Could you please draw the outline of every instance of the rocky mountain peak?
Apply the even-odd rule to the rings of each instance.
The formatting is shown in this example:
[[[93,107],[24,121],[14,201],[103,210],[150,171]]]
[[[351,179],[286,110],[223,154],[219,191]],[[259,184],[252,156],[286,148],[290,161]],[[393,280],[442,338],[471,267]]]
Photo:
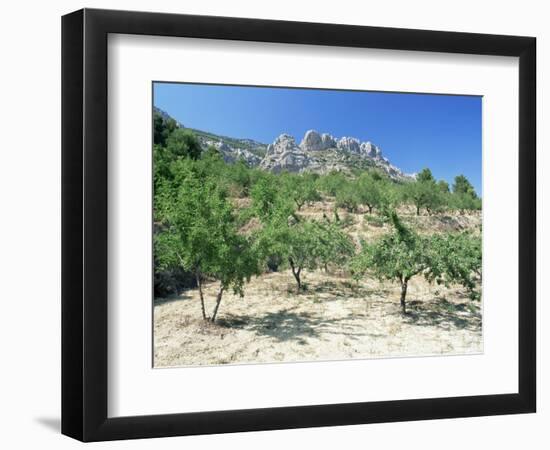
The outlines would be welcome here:
[[[323,145],[325,149],[331,148],[335,148],[337,144],[335,138],[331,135],[327,133],[323,133],[321,137]]]
[[[300,172],[310,165],[310,159],[306,154],[296,143],[294,137],[287,134],[280,134],[272,144],[268,145],[265,157],[260,164],[261,168],[277,173],[281,171]]]
[[[353,137],[341,137],[337,142],[337,148],[343,151],[344,151],[357,154],[360,152],[360,141],[357,139]]]
[[[284,134],[279,135],[272,144],[268,145],[267,150],[266,156],[272,154],[283,154],[287,152],[294,152],[300,150],[295,141],[294,137],[288,134],[282,133]]]
[[[378,158],[376,159],[382,158],[382,153],[380,148],[373,144],[369,141],[361,143],[360,148],[360,153],[368,157],[373,158]]]
[[[356,138],[343,136],[339,140],[327,133],[322,134],[314,130],[308,130],[298,146],[293,136],[286,134],[282,134],[276,138],[274,142],[268,146],[266,154],[260,165],[262,169],[278,172],[284,170],[294,172],[310,171],[324,173],[332,170],[345,171],[355,167],[375,167],[381,169],[394,179],[407,178],[399,169],[389,163],[387,158],[383,158],[381,149],[370,141],[362,142]]]
[[[314,130],[308,130],[304,136],[300,144],[300,148],[304,151],[308,152],[312,152],[326,150],[333,148],[336,148],[337,143],[334,138],[330,134],[326,133],[321,134]]]

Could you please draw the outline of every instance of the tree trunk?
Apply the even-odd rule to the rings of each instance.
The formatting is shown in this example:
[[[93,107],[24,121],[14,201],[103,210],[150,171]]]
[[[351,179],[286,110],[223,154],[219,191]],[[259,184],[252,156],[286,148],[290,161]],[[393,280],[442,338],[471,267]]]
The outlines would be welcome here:
[[[202,316],[203,320],[207,320],[206,314],[205,311],[204,297],[202,289],[202,281],[201,276],[199,271],[198,270],[195,272],[197,284],[198,285],[199,293],[201,304],[201,308]]]
[[[297,283],[297,292],[299,293],[301,289],[301,281],[300,276],[301,268],[297,268],[297,270],[295,266],[292,258],[289,258],[289,262],[292,270],[293,276],[294,276]]]
[[[408,284],[408,280],[406,278],[403,282],[402,280],[400,303],[403,315],[404,314],[406,314],[406,296]]]
[[[215,319],[221,302],[222,296],[224,289],[223,285],[221,285],[216,298],[216,303],[215,308],[212,315],[211,320],[212,323],[215,322]]]
[[[294,276],[296,280],[297,284],[297,290],[298,294],[300,292],[302,288],[300,276],[301,268],[298,268],[296,272],[294,272]]]

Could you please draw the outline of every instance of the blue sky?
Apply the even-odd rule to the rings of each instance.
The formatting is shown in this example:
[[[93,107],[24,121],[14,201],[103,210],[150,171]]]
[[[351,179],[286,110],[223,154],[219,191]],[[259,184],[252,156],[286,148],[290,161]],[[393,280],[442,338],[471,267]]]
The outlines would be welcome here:
[[[364,141],[368,140],[379,146],[390,162],[408,173],[417,172],[428,166],[436,178],[447,180],[450,184],[456,175],[463,174],[471,181],[477,192],[481,195],[481,118],[482,98],[475,96],[438,95],[305,89],[272,88],[172,83],[154,83],[154,104],[168,113],[185,126],[237,138],[251,138],[269,144],[281,133],[287,133],[295,137],[298,144],[308,129],[329,133],[336,137],[352,136]]]

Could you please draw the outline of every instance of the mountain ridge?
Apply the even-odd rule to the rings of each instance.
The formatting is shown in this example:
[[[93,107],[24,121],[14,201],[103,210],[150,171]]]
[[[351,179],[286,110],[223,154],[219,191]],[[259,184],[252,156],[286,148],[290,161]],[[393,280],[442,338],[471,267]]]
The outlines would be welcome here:
[[[337,138],[327,133],[320,133],[313,129],[306,132],[299,145],[293,136],[285,133],[280,134],[271,144],[262,143],[253,139],[229,137],[185,126],[174,119],[168,113],[154,106],[153,111],[161,115],[164,120],[173,119],[179,127],[191,130],[197,137],[203,149],[213,145],[221,154],[225,161],[231,163],[243,160],[250,166],[277,173],[282,171],[326,173],[332,171],[350,171],[357,168],[361,169],[376,168],[383,171],[391,178],[395,180],[407,180],[414,179],[414,175],[406,174],[384,157],[381,148],[369,141],[361,142],[358,138],[345,136]]]

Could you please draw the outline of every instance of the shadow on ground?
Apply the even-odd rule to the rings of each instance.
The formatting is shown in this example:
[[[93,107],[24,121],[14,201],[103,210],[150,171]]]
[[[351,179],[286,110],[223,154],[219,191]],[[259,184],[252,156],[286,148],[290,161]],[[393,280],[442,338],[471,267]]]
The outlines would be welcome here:
[[[153,299],[153,302],[154,306],[157,306],[168,303],[191,299],[192,297],[189,295],[184,291],[183,293],[179,294],[175,294],[170,296],[164,297],[158,297]]]
[[[351,294],[357,297],[369,298],[375,296],[386,296],[389,294],[390,290],[386,288],[379,288],[375,289],[371,288],[363,287],[352,281],[343,281],[339,282],[329,281],[325,281],[315,285],[315,286],[308,289],[308,291],[303,293],[312,295],[319,294],[328,294],[322,300],[339,300],[343,297],[347,297]]]
[[[350,314],[344,317],[329,319],[325,317],[303,312],[297,313],[287,309],[282,311],[269,313],[261,317],[228,315],[218,320],[218,326],[233,329],[244,329],[252,331],[261,336],[269,336],[280,342],[295,340],[301,342],[305,337],[312,338],[320,338],[322,334],[326,335],[331,334],[335,335],[344,334],[354,340],[367,336],[373,338],[380,337],[384,335],[359,330],[353,325],[354,315]]]
[[[245,315],[226,315],[218,320],[218,325],[224,327],[234,329],[246,329],[254,332],[259,335],[272,337],[280,342],[292,340],[300,340],[306,337],[313,338],[317,338],[323,333],[333,333],[329,330],[336,324],[341,323],[340,332],[345,332],[349,326],[343,323],[353,318],[350,316],[340,318],[328,319],[324,317],[304,312],[298,313],[292,311],[292,309],[286,309],[281,311],[268,313],[261,317],[256,317]],[[350,334],[354,334],[350,329]]]
[[[295,313],[294,308],[288,308],[281,311],[268,313],[260,317],[248,315],[238,315],[226,314],[216,322],[218,326],[231,329],[244,329],[252,331],[261,336],[269,336],[280,342],[296,340],[300,342],[304,338],[319,338],[323,334],[345,334],[354,340],[368,336],[372,338],[385,337],[380,334],[370,333],[366,330],[359,329],[353,323],[355,316],[351,313],[343,317],[330,319],[323,316],[306,312]],[[479,305],[474,303],[452,303],[443,298],[438,298],[432,301],[409,301],[408,306],[408,312],[403,319],[406,324],[425,327],[436,327],[444,330],[457,329],[472,331],[479,331],[481,327],[481,315]],[[396,314],[400,313],[396,309]]]
[[[304,337],[318,337],[320,332],[319,327],[323,325],[322,320],[308,313],[302,313],[298,314],[287,309],[278,312],[268,313],[261,317],[225,315],[225,317],[218,320],[218,325],[233,329],[248,329],[260,335],[269,336],[279,341],[298,340]]]
[[[475,302],[453,304],[442,297],[430,302],[412,301],[408,303],[408,311],[406,317],[406,322],[419,326],[429,326],[441,328],[447,330],[451,328],[473,331],[480,331],[482,322],[480,305]]]

